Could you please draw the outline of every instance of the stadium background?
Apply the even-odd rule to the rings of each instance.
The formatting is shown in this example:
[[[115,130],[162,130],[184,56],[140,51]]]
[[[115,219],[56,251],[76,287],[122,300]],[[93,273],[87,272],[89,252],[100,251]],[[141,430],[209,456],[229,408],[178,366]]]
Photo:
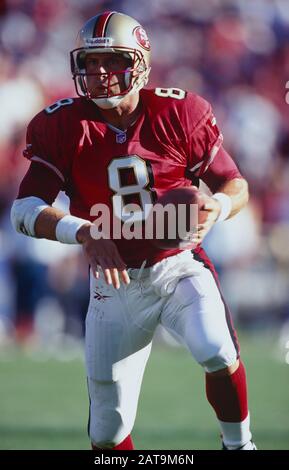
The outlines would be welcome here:
[[[195,91],[211,101],[224,136],[226,149],[233,155],[250,185],[251,199],[248,207],[232,220],[216,226],[207,237],[205,245],[217,267],[224,291],[240,333],[241,345],[248,372],[252,423],[257,445],[264,449],[289,449],[289,275],[289,133],[289,3],[285,0],[178,0],[117,1],[67,0],[1,0],[0,5],[0,349],[0,449],[84,449],[90,447],[86,435],[87,403],[83,362],[83,326],[88,294],[87,270],[78,247],[69,247],[52,242],[36,241],[14,233],[10,225],[9,212],[19,184],[28,166],[22,155],[25,139],[25,126],[37,111],[61,98],[75,95],[70,74],[68,50],[73,49],[77,31],[86,19],[106,9],[117,10],[136,17],[146,28],[152,44],[153,58],[150,86],[177,87]],[[134,435],[137,447],[144,449],[219,449],[218,429],[212,412],[205,399],[202,371],[179,346],[159,330],[145,376]],[[65,197],[61,195],[57,204],[68,205]]]

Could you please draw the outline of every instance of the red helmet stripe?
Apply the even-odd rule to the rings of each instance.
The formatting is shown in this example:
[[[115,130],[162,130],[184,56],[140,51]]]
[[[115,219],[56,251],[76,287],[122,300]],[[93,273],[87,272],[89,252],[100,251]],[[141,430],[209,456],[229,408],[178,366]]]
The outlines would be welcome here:
[[[109,19],[114,13],[115,12],[108,11],[101,14],[96,23],[94,30],[94,37],[104,37],[106,27],[108,23]]]

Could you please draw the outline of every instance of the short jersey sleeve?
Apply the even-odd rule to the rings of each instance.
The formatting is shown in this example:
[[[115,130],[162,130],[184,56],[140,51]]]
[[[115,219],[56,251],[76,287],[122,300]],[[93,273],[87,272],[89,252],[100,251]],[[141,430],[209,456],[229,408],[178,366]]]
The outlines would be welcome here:
[[[188,169],[193,175],[201,178],[215,159],[223,143],[223,137],[217,125],[216,119],[212,111],[211,105],[204,99],[198,96],[192,103],[192,107],[191,111],[192,115],[192,122],[194,123],[194,127],[191,131],[189,137],[188,162]]]
[[[227,181],[234,178],[243,178],[233,160],[223,147],[223,136],[219,128],[211,106],[206,100],[198,96],[195,100],[193,109],[195,126],[191,132],[189,138],[188,163],[188,172],[192,178],[199,178],[206,182],[210,189],[214,191]]]
[[[47,168],[48,172],[52,172],[62,181],[62,188],[64,190],[68,175],[68,162],[64,144],[66,139],[61,135],[61,126],[57,118],[57,114],[49,116],[44,110],[33,118],[27,128],[26,145],[23,155],[32,162],[37,162]]]

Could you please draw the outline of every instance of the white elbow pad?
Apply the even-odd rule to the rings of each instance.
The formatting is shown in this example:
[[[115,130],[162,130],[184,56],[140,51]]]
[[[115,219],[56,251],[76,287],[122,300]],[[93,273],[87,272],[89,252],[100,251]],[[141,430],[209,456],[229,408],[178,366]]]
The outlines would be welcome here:
[[[37,197],[32,196],[20,199],[16,199],[13,204],[11,210],[11,222],[16,231],[32,237],[36,237],[34,228],[36,220],[41,211],[50,206],[46,204],[43,200]]]

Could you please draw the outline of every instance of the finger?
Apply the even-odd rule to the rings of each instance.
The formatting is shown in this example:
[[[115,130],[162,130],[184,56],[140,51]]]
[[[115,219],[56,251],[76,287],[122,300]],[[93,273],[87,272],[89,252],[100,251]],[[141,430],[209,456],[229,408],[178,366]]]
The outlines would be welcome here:
[[[120,274],[122,282],[123,281],[127,286],[130,282],[130,278],[126,269],[126,265],[120,256],[119,255],[114,258],[114,263],[117,269]]]
[[[210,202],[206,202],[204,206],[203,205],[202,210],[208,211],[215,210],[216,208],[216,207],[215,203]]]
[[[214,211],[208,211],[207,214],[208,214],[205,221],[202,221],[202,223],[198,224],[198,230],[200,225],[201,226],[206,228],[210,228],[215,223],[217,215],[219,215]]]
[[[199,234],[197,235],[199,236],[195,237],[201,241],[204,239],[207,233],[207,230],[206,232],[202,232]]]
[[[120,271],[122,281],[127,285],[130,284],[130,279],[127,271],[125,269]]]
[[[114,268],[113,268],[109,270],[111,271],[110,272],[113,286],[117,289],[121,288],[120,287],[120,285],[119,274],[118,269]]]
[[[112,280],[110,270],[109,268],[102,268],[103,270],[104,275],[106,283],[109,285],[113,284],[112,283]]]
[[[198,234],[200,233],[196,234],[193,236],[191,240],[194,242],[196,241],[200,241],[201,237],[202,238],[200,234]]]
[[[97,264],[91,263],[91,270],[93,275],[95,279],[99,279],[99,273]]]
[[[204,237],[206,233],[207,232],[201,232],[199,233],[194,235],[194,237],[192,239],[193,242],[201,242]]]
[[[199,232],[195,235],[194,239],[196,239],[200,241],[202,241],[205,237],[209,231],[209,229],[205,229],[203,230],[197,231]]]

